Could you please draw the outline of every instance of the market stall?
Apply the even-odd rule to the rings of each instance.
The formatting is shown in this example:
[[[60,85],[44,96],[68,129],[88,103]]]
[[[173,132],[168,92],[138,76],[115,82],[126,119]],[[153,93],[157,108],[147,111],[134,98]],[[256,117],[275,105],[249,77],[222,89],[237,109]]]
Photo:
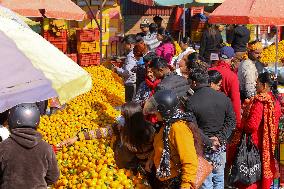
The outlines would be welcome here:
[[[42,1],[36,0],[1,0],[0,5],[1,5],[10,9],[14,11],[23,16],[30,17],[57,18],[55,19],[77,20],[82,20],[85,18],[86,14],[83,10],[70,0],[40,0]]]

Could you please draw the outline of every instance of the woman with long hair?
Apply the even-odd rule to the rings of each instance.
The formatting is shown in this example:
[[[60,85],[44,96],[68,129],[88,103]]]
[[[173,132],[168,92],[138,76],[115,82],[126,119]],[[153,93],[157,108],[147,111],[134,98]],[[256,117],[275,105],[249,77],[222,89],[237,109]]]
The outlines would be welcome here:
[[[183,112],[180,108],[179,101],[175,93],[170,90],[163,90],[155,93],[146,103],[143,110],[144,114],[155,114],[163,124],[158,134],[155,135],[154,142],[154,151],[151,159],[146,164],[145,169],[149,171],[154,164],[156,175],[159,181],[159,188],[168,189],[191,188],[189,189],[195,188],[195,183],[198,165],[198,157],[203,155],[201,137],[198,127],[194,125],[194,118],[192,114]]]
[[[146,162],[153,149],[153,139],[155,134],[155,130],[151,123],[145,121],[142,109],[140,103],[130,102],[126,102],[121,108],[121,116],[118,120],[118,124],[111,126],[88,131],[83,130],[79,132],[75,137],[68,139],[60,143],[58,147],[69,146],[73,144],[79,140],[85,140],[107,138],[115,137],[114,148],[116,162],[119,167],[124,168],[133,168],[134,165],[136,169],[138,164],[138,163],[144,165]]]
[[[156,50],[156,53],[158,57],[161,57],[168,61],[168,65],[170,65],[173,57],[174,57],[175,53],[175,49],[174,42],[169,32],[164,28],[159,28],[157,34],[157,39],[162,42],[161,43]]]
[[[266,72],[259,74],[256,87],[257,91],[257,95],[250,100],[247,104],[243,114],[242,122],[241,127],[242,131],[246,133],[251,135],[252,141],[256,146],[259,150],[261,159],[262,167],[262,178],[259,182],[248,185],[250,186],[239,184],[237,188],[244,189],[269,189],[274,179],[277,175],[275,155],[274,153],[277,142],[278,134],[278,125],[281,114],[281,108],[278,96],[277,85],[276,81],[272,77],[272,75]],[[231,148],[236,149],[239,139],[240,141],[241,133],[238,137],[234,137],[231,144],[230,143]],[[234,153],[229,156],[234,157]]]
[[[206,62],[210,64],[211,62],[211,56],[213,57],[212,53],[217,54],[218,54],[222,46],[221,44],[223,43],[222,37],[219,31],[216,27],[215,25],[209,25],[207,30],[204,31],[201,38],[200,47],[199,52],[200,56],[204,58]]]

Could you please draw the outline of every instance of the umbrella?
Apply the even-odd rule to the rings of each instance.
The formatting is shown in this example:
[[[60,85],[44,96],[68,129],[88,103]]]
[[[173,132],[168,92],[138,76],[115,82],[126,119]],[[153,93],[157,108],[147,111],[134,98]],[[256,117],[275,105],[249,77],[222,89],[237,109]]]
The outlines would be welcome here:
[[[165,6],[169,6],[180,5],[189,4],[195,6],[204,6],[204,4],[222,3],[225,1],[223,0],[132,0],[132,1],[137,3],[146,5],[150,6],[154,5]]]
[[[213,12],[209,17],[209,22],[212,23],[235,24],[244,24],[265,25],[284,25],[284,0],[272,0],[274,1],[266,0],[226,0],[223,4],[216,8]],[[275,74],[277,77],[278,73],[278,29],[277,27],[276,42],[276,53]]]
[[[1,71],[0,80],[0,113],[20,103],[42,101],[54,97],[59,97],[60,103],[64,104],[75,97],[90,90],[92,86],[91,78],[89,74],[50,43],[36,33],[29,29],[8,18],[0,17],[0,56],[2,60],[0,66]]]
[[[274,1],[266,0],[226,0],[223,4],[216,8],[216,10],[211,13],[209,18],[209,22],[213,23],[234,24],[243,24],[266,25],[284,25],[284,0],[272,0]]]
[[[0,5],[0,17],[2,17],[14,20],[15,21],[25,27],[29,28],[29,24],[30,26],[39,25],[40,23],[41,22],[36,22],[26,17],[19,15],[16,13],[7,8],[4,7]]]
[[[0,5],[0,17],[2,17],[10,19],[16,22],[24,27],[29,28],[29,27],[21,17],[21,16],[12,11],[11,10]]]
[[[20,14],[21,15],[28,17],[43,17],[61,19],[72,20],[76,20],[80,21],[84,19],[86,14],[82,9],[70,0],[0,0],[0,4],[3,6],[8,8]]]

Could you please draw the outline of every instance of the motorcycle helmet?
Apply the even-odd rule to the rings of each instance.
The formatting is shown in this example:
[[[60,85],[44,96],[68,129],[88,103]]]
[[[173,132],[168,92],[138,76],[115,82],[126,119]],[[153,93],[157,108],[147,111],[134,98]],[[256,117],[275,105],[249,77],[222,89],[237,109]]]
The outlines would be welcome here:
[[[25,127],[26,128],[37,128],[38,124],[39,126],[40,118],[40,113],[39,109],[35,103],[25,103],[17,105],[9,110],[8,119],[8,124],[10,129],[21,128]]]
[[[156,92],[152,97],[147,100],[144,107],[143,112],[145,115],[152,114],[158,112],[164,117],[166,117],[171,114],[170,113],[179,108],[179,101],[177,95],[171,90],[163,90]]]

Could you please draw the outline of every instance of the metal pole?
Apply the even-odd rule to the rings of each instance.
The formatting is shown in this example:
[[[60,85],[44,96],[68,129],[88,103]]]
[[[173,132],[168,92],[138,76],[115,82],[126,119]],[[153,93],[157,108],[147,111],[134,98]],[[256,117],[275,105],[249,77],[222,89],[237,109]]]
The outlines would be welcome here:
[[[185,19],[186,15],[186,11],[185,4],[183,4],[183,37],[185,37],[186,30],[185,32],[186,28],[186,25],[185,27],[186,22]]]
[[[97,20],[97,19],[92,10],[87,0],[85,0],[85,2],[91,14],[97,25],[99,29],[100,31],[101,29],[100,25]]]
[[[277,79],[278,73],[278,68],[277,70],[278,66],[278,61],[279,57],[278,50],[278,45],[279,31],[279,27],[276,27],[276,55],[275,70],[275,75]]]
[[[100,62],[101,64],[103,59],[102,52],[103,52],[102,47],[102,40],[103,36],[102,31],[103,33],[103,28],[102,28],[103,26],[103,22],[102,24],[103,17],[102,19],[103,15],[102,13],[103,11],[103,3],[104,5],[103,0],[101,0],[100,7]]]

